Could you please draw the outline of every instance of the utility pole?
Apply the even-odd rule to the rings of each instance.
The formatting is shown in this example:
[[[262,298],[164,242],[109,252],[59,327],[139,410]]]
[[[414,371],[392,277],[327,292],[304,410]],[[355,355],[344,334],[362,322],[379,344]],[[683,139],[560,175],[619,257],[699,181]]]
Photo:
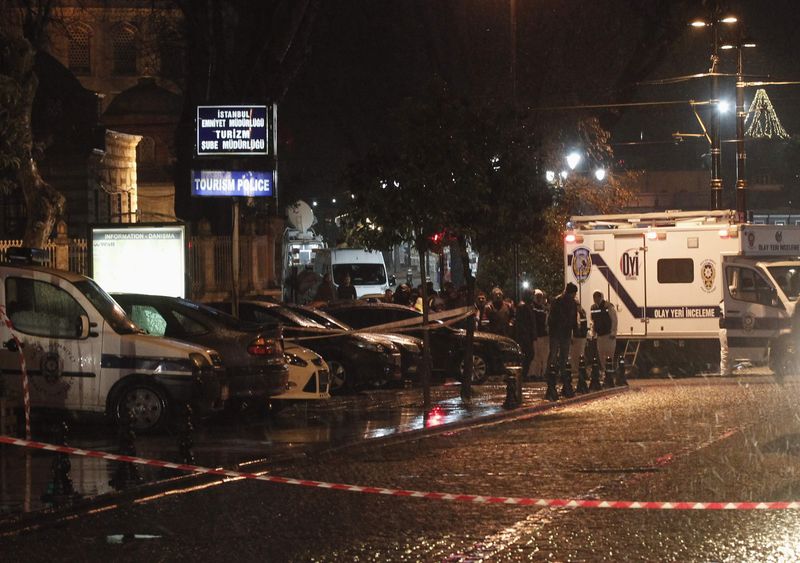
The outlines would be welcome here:
[[[718,3],[715,8],[711,23],[713,39],[710,71],[711,77],[711,105],[712,109],[711,124],[711,177],[710,181],[711,197],[711,210],[718,210],[722,208],[722,201],[723,185],[721,177],[721,155],[720,132],[719,91],[719,80],[718,76],[719,64],[719,38],[718,25],[720,13]]]
[[[511,74],[511,97],[512,107],[516,119],[517,103],[517,0],[509,0],[510,28],[510,52]],[[514,242],[513,247],[513,267],[514,289],[514,296],[515,304],[520,302],[519,252],[519,243]]]
[[[736,99],[736,137],[737,157],[736,176],[736,210],[738,222],[743,223],[747,221],[747,189],[746,168],[745,135],[745,126],[746,112],[744,108],[743,54],[743,44],[741,31],[738,35],[737,56]]]

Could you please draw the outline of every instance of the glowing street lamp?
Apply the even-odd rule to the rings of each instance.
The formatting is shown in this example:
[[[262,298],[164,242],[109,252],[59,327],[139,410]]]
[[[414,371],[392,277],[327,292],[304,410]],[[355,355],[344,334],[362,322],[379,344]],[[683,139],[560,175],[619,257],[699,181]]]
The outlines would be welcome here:
[[[574,151],[567,155],[566,160],[568,165],[571,170],[575,170],[575,169],[581,161],[582,159],[581,155]]]
[[[594,175],[597,181],[601,182],[605,179],[607,174],[605,169],[603,168],[599,168],[595,170]]]

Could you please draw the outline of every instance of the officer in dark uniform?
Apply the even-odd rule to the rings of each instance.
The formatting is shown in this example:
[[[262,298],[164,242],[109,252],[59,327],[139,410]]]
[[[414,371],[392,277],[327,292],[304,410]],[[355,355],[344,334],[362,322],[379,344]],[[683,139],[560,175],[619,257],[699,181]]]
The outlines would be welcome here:
[[[572,333],[578,322],[578,305],[576,301],[577,287],[574,283],[569,282],[562,293],[555,298],[551,303],[548,327],[550,338],[549,364],[555,364],[557,369],[556,374],[563,374],[564,367],[568,361],[570,352]],[[555,385],[555,381],[548,381],[549,385]]]
[[[616,311],[613,305],[603,299],[603,293],[596,290],[593,294],[593,299],[594,303],[591,307],[592,331],[596,341],[598,357],[601,367],[605,368],[607,358],[611,358],[613,365],[616,347],[617,319]]]

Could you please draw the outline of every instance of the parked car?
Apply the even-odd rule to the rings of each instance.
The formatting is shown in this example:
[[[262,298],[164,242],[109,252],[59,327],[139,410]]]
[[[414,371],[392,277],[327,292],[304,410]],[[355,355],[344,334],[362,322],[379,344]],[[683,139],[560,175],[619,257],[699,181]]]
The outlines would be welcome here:
[[[118,304],[92,280],[78,274],[21,263],[0,264],[0,302],[6,322],[0,323],[0,375],[8,393],[21,394],[20,352],[25,356],[32,407],[86,413],[104,413],[116,422],[128,411],[132,412],[131,425],[137,431],[152,431],[166,426],[175,405],[189,403],[198,415],[208,414],[223,409],[229,392],[220,354],[207,345],[197,345],[145,335],[132,321]]]
[[[404,380],[419,383],[419,376],[422,359],[423,343],[421,339],[410,335],[397,333],[381,333],[381,335],[399,347],[401,354],[401,366]],[[309,318],[331,329],[347,331],[351,331],[355,329],[324,311],[310,306],[290,304],[284,305],[298,314]],[[371,338],[375,334],[369,334]]]
[[[520,346],[512,339],[490,333],[475,331],[473,343],[473,383],[484,383],[490,375],[504,375],[521,366],[523,358]],[[357,301],[331,303],[321,308],[328,313],[355,328],[363,328],[386,324],[409,319],[416,319],[422,322],[423,314],[415,309],[401,305],[385,303],[368,303]],[[437,321],[439,327],[429,331],[433,369],[449,374],[463,375],[463,361],[466,342],[466,330],[456,329]],[[421,326],[406,333],[422,338],[423,330]]]
[[[279,330],[275,327],[267,329],[243,322],[216,309],[178,297],[158,296],[138,294],[114,294],[115,298],[137,325],[153,335],[170,337],[206,346],[211,346],[218,350],[227,369],[233,407],[254,403],[266,404],[267,399],[287,390],[289,371]]]
[[[262,301],[239,301],[239,319],[257,324],[272,323],[280,323],[285,338],[296,342],[315,351],[323,357],[329,367],[331,380],[330,387],[333,393],[365,387],[379,387],[391,382],[402,382],[401,355],[399,348],[389,340],[378,335],[371,336],[354,334],[344,334],[327,328],[315,321],[300,315],[283,305]],[[230,303],[215,303],[211,306],[230,312]]]
[[[286,391],[272,397],[273,405],[276,401],[329,399],[330,374],[328,366],[320,355],[308,348],[289,342],[285,342],[284,349],[289,367],[289,379]]]

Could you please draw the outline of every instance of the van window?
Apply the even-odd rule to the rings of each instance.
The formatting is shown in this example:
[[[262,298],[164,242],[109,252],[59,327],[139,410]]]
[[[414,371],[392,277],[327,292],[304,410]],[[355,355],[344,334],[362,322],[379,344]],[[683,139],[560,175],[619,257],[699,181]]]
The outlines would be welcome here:
[[[767,268],[779,285],[788,299],[792,301],[796,301],[800,292],[800,266],[770,266]]]
[[[733,298],[742,301],[767,305],[771,305],[773,296],[772,287],[758,272],[752,269],[742,267],[728,266],[726,269],[726,277],[728,285],[728,291]]]
[[[657,281],[660,283],[692,283],[694,280],[694,271],[693,260],[689,258],[681,258],[677,259],[659,259],[657,262]]]
[[[14,328],[24,333],[52,338],[78,338],[80,329],[79,317],[87,314],[77,301],[66,291],[52,284],[42,281],[25,278],[9,277],[5,284],[7,311]]]
[[[334,281],[337,285],[341,285],[346,275],[350,276],[352,285],[381,285],[386,283],[386,277],[385,268],[382,264],[374,263],[367,263],[363,264],[337,264],[333,266],[333,273]]]
[[[126,314],[123,308],[117,303],[101,288],[92,279],[88,279],[74,283],[75,288],[79,290],[90,302],[98,311],[115,332],[119,334],[134,334],[138,329],[131,321]]]

